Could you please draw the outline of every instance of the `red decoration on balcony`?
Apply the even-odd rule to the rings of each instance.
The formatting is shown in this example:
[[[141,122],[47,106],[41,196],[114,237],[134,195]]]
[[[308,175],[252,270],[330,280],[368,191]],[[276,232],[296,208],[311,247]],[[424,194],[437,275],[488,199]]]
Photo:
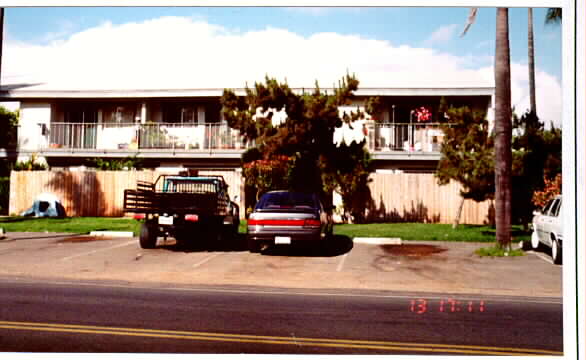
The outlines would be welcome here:
[[[416,109],[415,112],[417,122],[426,122],[431,120],[431,112],[426,108],[422,106],[422,107]]]

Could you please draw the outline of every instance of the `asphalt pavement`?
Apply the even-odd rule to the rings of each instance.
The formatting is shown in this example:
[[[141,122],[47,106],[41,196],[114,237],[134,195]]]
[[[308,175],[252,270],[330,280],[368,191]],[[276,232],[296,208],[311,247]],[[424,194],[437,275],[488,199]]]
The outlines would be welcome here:
[[[0,243],[0,277],[62,279],[81,281],[107,281],[129,284],[134,283],[207,285],[312,289],[343,289],[495,295],[562,298],[562,266],[552,264],[547,253],[528,252],[525,256],[494,258],[477,256],[474,252],[478,248],[492,245],[484,243],[404,241],[402,245],[381,245],[354,243],[349,238],[336,236],[332,245],[324,251],[313,248],[294,248],[284,247],[268,249],[264,254],[250,254],[242,237],[226,244],[204,244],[191,248],[178,247],[172,239],[165,241],[161,238],[156,249],[148,250],[140,249],[137,238],[112,238],[81,235],[42,233],[8,233]]]
[[[561,355],[563,349],[562,304],[560,300],[539,298],[523,299],[499,296],[448,296],[444,294],[343,290],[255,289],[244,287],[164,287],[151,284],[126,286],[101,283],[89,284],[72,281],[0,280],[0,351],[23,352],[132,353],[311,354],[417,354],[470,355]]]

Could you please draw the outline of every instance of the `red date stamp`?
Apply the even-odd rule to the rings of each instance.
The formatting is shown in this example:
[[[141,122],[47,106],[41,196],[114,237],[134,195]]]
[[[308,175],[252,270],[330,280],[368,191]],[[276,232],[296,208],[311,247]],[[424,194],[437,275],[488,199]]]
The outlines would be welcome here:
[[[410,300],[409,311],[416,314],[423,314],[429,312],[455,313],[459,312],[478,313],[483,313],[486,309],[486,303],[482,300],[475,301],[467,300],[459,300],[451,298],[445,299],[441,299],[438,301],[429,301],[423,298],[419,298]]]

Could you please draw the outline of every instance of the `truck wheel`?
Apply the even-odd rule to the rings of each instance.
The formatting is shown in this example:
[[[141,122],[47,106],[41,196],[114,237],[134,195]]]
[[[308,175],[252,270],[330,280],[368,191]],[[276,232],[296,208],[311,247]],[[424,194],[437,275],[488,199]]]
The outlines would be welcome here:
[[[248,239],[247,243],[249,252],[254,253],[259,253],[261,250],[261,244],[256,241],[252,240],[253,239]]]
[[[146,224],[142,224],[140,234],[139,241],[141,248],[146,249],[151,249],[156,247],[157,237],[156,229],[155,228],[151,226]]]

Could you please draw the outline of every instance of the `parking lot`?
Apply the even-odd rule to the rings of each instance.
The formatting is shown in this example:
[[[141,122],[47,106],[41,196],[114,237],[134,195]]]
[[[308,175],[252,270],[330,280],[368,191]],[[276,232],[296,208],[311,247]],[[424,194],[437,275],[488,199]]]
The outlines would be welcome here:
[[[547,254],[527,254],[521,257],[488,258],[475,255],[474,250],[491,244],[405,241],[402,245],[381,245],[354,243],[348,238],[337,235],[328,249],[282,247],[269,249],[262,254],[251,254],[246,249],[243,237],[229,243],[217,245],[204,244],[193,248],[178,247],[172,238],[165,241],[160,237],[157,249],[148,250],[140,249],[137,238],[114,238],[59,234],[15,233],[0,241],[0,276],[87,280],[109,280],[125,282],[142,282],[188,284],[258,286],[297,288],[396,290],[400,291],[514,295],[525,296],[548,296],[557,297],[562,295],[562,267],[547,262]]]

